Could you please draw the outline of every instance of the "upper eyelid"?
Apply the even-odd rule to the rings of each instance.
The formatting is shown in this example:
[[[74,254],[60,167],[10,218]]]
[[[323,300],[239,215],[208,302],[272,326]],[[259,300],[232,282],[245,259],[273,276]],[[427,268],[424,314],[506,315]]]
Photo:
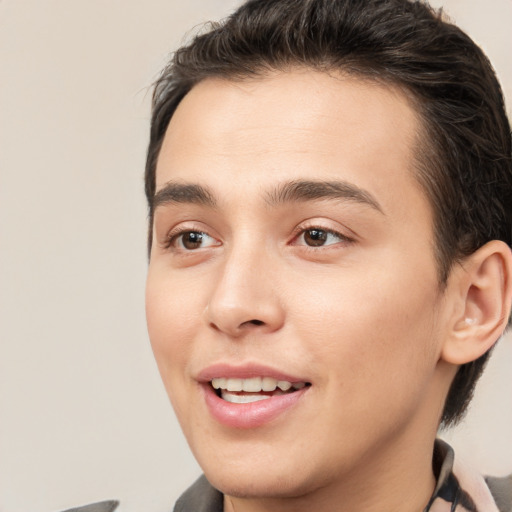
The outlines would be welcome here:
[[[217,239],[218,238],[212,235],[205,229],[193,224],[187,225],[182,226],[181,223],[167,230],[163,238],[161,239],[160,244],[164,249],[168,249],[172,246],[174,241],[180,236],[188,232],[195,232],[204,234],[213,239]]]
[[[349,241],[354,241],[359,238],[357,234],[349,228],[345,226],[335,227],[331,226],[334,221],[328,221],[327,219],[313,218],[302,220],[294,227],[290,236],[290,241],[294,240],[304,232],[309,230],[316,229],[324,231]],[[173,238],[187,232],[195,232],[202,233],[216,240],[222,239],[215,231],[201,222],[196,220],[184,220],[167,230],[165,234],[161,239],[164,245],[169,245]]]
[[[198,227],[188,226],[181,227],[177,226],[172,228],[167,232],[166,236],[167,238],[171,238],[185,233],[192,232],[202,233],[211,236],[206,232],[207,231]]]
[[[211,234],[213,230],[202,222],[197,220],[189,219],[185,219],[178,222],[172,223],[171,227],[166,229],[165,234],[166,238],[179,234],[186,232],[197,232],[204,233],[214,238],[218,238],[215,234]]]
[[[352,243],[356,240],[337,231],[328,229],[324,229],[312,227],[300,230],[298,234],[292,239],[292,245],[303,245],[303,244],[296,244],[297,240],[301,238],[305,232],[316,229],[323,231],[334,236],[338,238],[338,243]],[[304,244],[304,247],[316,250],[329,248],[337,244],[329,244],[317,246],[311,246]]]
[[[305,231],[316,229],[328,232],[329,233],[340,236],[342,238],[349,240],[355,240],[358,238],[356,233],[350,229],[344,226],[339,228],[334,228],[328,225],[326,225],[326,221],[317,220],[313,219],[309,219],[298,224],[294,230],[293,234],[293,238],[295,238]]]
[[[322,231],[342,237],[347,237],[349,236],[343,234],[340,230],[334,229],[319,225],[312,225],[310,226],[297,228],[295,231],[298,234],[300,234],[307,231],[313,230],[317,230]]]

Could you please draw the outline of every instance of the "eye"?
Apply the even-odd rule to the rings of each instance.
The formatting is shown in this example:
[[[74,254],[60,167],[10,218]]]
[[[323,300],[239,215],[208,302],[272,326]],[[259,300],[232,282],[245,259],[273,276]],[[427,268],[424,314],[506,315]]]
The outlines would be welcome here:
[[[310,228],[302,231],[297,238],[298,245],[306,245],[312,247],[319,247],[332,245],[337,243],[351,241],[346,236],[331,230],[316,228]]]
[[[188,251],[220,245],[218,241],[206,233],[199,231],[188,230],[169,235],[169,245],[181,249],[187,250]]]

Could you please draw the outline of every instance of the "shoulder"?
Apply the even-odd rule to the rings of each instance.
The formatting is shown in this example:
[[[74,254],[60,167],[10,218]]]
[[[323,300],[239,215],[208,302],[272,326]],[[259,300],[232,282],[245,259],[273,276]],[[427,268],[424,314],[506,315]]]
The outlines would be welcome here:
[[[118,506],[120,502],[113,500],[108,500],[87,505],[68,509],[62,512],[113,512]]]
[[[223,495],[219,491],[212,487],[203,474],[196,482],[183,493],[176,503],[174,508],[174,512],[223,512]]]
[[[505,477],[486,477],[485,479],[493,497],[500,512],[512,512],[512,474]]]

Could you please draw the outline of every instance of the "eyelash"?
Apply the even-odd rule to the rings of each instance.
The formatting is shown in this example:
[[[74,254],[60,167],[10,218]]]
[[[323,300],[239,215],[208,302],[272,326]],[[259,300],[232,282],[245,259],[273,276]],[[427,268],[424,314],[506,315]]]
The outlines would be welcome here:
[[[317,225],[301,226],[296,229],[292,239],[292,245],[301,246],[309,250],[315,251],[324,248],[337,245],[339,243],[349,244],[354,242],[354,239],[347,236],[337,231]],[[172,230],[167,236],[163,248],[168,250],[172,248],[186,252],[193,252],[197,249],[212,247],[220,244],[211,244],[206,247],[198,247],[191,249],[182,246],[178,248],[175,244],[186,234],[194,233],[216,240],[204,230],[192,227],[179,228]],[[339,242],[315,245],[310,245],[306,243],[296,243],[308,233],[316,232],[321,233],[326,237],[333,236],[337,238]],[[183,238],[181,243],[183,246]]]
[[[335,230],[316,225],[309,226],[301,226],[297,228],[296,233],[293,239],[294,245],[300,245],[304,247],[308,250],[312,250],[314,251],[319,249],[333,246],[339,243],[349,244],[354,242],[354,239],[347,236]],[[330,235],[336,237],[339,242],[320,245],[297,244],[296,242],[307,233],[315,231],[320,232],[326,235]]]
[[[195,233],[201,235],[206,236],[215,240],[212,236],[202,229],[196,228],[192,226],[188,227],[179,228],[172,230],[168,234],[163,245],[163,249],[171,249],[176,244],[179,239],[188,233]],[[183,247],[174,247],[178,250],[188,251],[192,252],[194,249],[187,249]]]

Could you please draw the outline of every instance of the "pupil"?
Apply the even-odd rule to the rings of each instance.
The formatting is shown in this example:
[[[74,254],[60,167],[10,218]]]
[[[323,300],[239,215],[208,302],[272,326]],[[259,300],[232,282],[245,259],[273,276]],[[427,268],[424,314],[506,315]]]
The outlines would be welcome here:
[[[320,246],[324,244],[327,238],[327,232],[320,230],[316,229],[312,229],[305,232],[305,240],[308,245],[313,246]]]
[[[194,232],[189,232],[184,236],[183,241],[183,245],[188,249],[194,249],[199,247],[201,243],[203,237],[202,233]]]

